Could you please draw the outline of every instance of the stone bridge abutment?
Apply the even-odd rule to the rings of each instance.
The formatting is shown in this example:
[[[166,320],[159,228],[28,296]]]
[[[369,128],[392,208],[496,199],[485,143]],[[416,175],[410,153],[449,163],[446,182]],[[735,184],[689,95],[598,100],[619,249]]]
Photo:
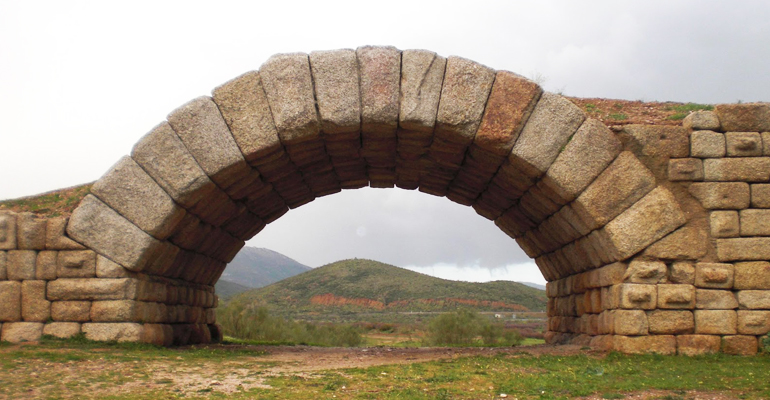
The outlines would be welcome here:
[[[690,114],[681,126],[629,125],[610,129],[561,96],[543,91],[538,85],[512,72],[498,71],[460,57],[445,58],[428,51],[365,46],[358,49],[275,55],[255,71],[249,72],[176,109],[98,180],[70,217],[41,218],[32,214],[0,212],[0,321],[3,341],[34,340],[44,333],[64,337],[83,332],[91,339],[144,341],[166,345],[209,342],[222,336],[215,319],[214,282],[247,240],[288,211],[340,190],[364,187],[416,189],[474,208],[479,215],[491,220],[535,260],[548,283],[548,342],[577,343],[627,352],[755,354],[759,338],[770,331],[770,104],[732,104]]]

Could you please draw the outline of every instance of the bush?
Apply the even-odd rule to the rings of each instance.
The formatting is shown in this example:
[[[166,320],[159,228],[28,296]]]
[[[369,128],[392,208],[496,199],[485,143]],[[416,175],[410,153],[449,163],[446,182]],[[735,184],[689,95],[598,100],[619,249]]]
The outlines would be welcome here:
[[[425,341],[426,345],[469,346],[482,344],[486,346],[517,346],[523,341],[523,337],[514,330],[506,330],[502,324],[490,321],[484,318],[474,311],[462,309],[453,313],[441,314],[430,321],[426,334]]]
[[[761,340],[760,344],[761,350],[765,352],[766,353],[770,353],[770,333],[768,333],[768,334],[760,339]]]
[[[283,318],[271,316],[268,309],[264,307],[241,307],[236,304],[230,303],[217,310],[217,320],[223,328],[224,334],[235,338],[275,343],[285,343],[330,346],[359,346],[363,340],[358,328],[348,325],[316,324],[304,322],[289,321]]]

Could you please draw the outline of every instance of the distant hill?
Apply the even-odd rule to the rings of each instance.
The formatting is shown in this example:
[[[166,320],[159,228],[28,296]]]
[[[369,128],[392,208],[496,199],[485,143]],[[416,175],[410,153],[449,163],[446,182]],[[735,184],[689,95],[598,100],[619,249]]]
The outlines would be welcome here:
[[[449,311],[463,306],[478,310],[513,311],[544,311],[546,306],[545,292],[519,283],[508,281],[499,281],[483,283],[457,282],[433,277],[379,262],[369,260],[355,259],[341,261],[326,265],[262,288],[242,293],[232,299],[231,304],[245,306],[254,304],[265,305],[279,313],[334,311],[349,312],[378,311]]]
[[[216,292],[221,298],[226,299],[238,293],[254,288],[262,287],[284,279],[310,270],[311,268],[277,252],[266,249],[246,246],[242,249],[228,265],[216,285]]]
[[[518,282],[529,287],[535,288],[541,290],[546,290],[546,286],[545,285],[529,282]]]
[[[215,293],[223,300],[227,300],[232,297],[240,293],[253,289],[249,287],[225,280],[221,279],[216,282],[215,287]]]

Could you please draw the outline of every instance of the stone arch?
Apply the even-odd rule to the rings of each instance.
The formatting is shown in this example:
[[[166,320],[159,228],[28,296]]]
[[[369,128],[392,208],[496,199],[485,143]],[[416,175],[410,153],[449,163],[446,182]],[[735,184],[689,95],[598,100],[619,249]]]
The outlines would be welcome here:
[[[718,260],[702,198],[689,187],[703,167],[690,154],[689,130],[682,127],[633,126],[614,132],[560,95],[545,92],[535,83],[508,71],[497,71],[461,57],[443,57],[429,51],[367,46],[352,50],[274,55],[260,67],[214,89],[212,96],[199,97],[178,108],[137,143],[132,151],[98,180],[67,222],[66,235],[96,253],[96,282],[51,281],[48,286],[49,300],[76,299],[92,301],[90,335],[95,338],[143,340],[166,344],[210,341],[219,335],[213,311],[217,301],[212,287],[226,266],[249,238],[291,209],[340,190],[365,187],[416,189],[471,207],[510,236],[534,259],[548,282],[548,342],[577,342],[615,350],[675,352],[679,348],[710,348],[728,332],[695,332],[695,262]],[[709,265],[717,276],[724,264]]]

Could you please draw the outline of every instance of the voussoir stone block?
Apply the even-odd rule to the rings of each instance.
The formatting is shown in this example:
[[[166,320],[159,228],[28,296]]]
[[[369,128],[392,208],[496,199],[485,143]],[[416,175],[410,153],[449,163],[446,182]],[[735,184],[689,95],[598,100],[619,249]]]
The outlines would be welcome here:
[[[47,295],[49,300],[57,301],[62,300],[115,300],[132,299],[136,297],[136,293],[138,282],[136,279],[128,278],[110,279],[100,278],[77,278],[75,279],[59,279],[48,282],[47,289]]]
[[[647,313],[650,334],[664,335],[669,334],[686,334],[694,332],[694,317],[692,311],[678,310],[654,310]]]
[[[403,50],[401,57],[400,103],[399,124],[403,129],[432,133],[435,126],[438,107],[446,64],[446,58],[439,56],[433,52],[422,50]]]
[[[764,261],[759,261],[757,262],[743,262],[735,263],[734,268],[734,281],[733,285],[734,289],[739,290],[753,289],[754,290],[760,289],[765,290],[770,290],[770,262]]]
[[[579,216],[585,225],[591,230],[599,228],[607,223],[655,188],[655,178],[649,170],[630,152],[622,152],[585,190],[572,204],[572,208]]]
[[[143,325],[138,323],[132,323],[86,323],[82,324],[81,328],[87,339],[97,341],[137,342],[141,340],[143,332]]]
[[[742,290],[737,292],[738,303],[739,303],[741,307],[748,309],[770,309],[770,296],[767,291],[763,290]]]
[[[747,132],[765,132],[770,131],[770,103],[743,103],[741,104],[720,104],[715,107],[715,111],[720,121],[722,130],[726,131]]]
[[[689,186],[689,192],[700,201],[704,208],[709,209],[743,209],[748,207],[750,202],[750,188],[748,183],[744,182],[696,182]]]
[[[45,249],[46,237],[46,219],[37,217],[34,213],[19,213],[17,216],[17,245],[19,249],[26,250],[41,250]]]
[[[644,255],[662,259],[682,259],[687,260],[698,259],[707,254],[708,249],[709,239],[707,231],[701,227],[693,226],[683,226],[650,246],[644,251]]]
[[[391,46],[363,46],[356,49],[360,75],[361,114],[362,128],[364,135],[374,134],[375,136],[384,135],[388,137],[395,134],[398,122],[400,86],[401,51]]]
[[[745,335],[766,335],[770,330],[770,311],[748,310],[737,310],[738,320],[738,333]]]
[[[80,251],[59,251],[57,257],[57,269],[56,275],[60,278],[90,278],[96,276],[96,253],[89,250],[84,250]]]
[[[344,49],[346,50],[318,51],[310,53],[309,58],[322,131],[332,139],[335,134],[355,132],[359,132],[361,123],[360,110],[360,98],[358,64],[355,50]]]
[[[13,213],[5,211],[0,211],[0,250],[12,250],[17,248],[17,224],[16,222],[17,218],[16,213]]]
[[[733,335],[737,333],[737,313],[733,310],[694,310],[695,324],[695,334],[726,335]]]
[[[146,267],[149,261],[163,249],[162,243],[126,219],[93,195],[87,195],[74,211],[70,219],[67,229],[68,234],[74,239],[101,254],[108,257],[128,269],[134,271],[141,271]]]
[[[734,309],[738,308],[739,304],[736,300],[735,294],[729,290],[721,290],[697,289],[695,293],[696,301],[696,308],[701,309]]]
[[[695,131],[691,135],[691,150],[690,154],[692,157],[705,158],[717,158],[724,157],[726,153],[726,139],[724,133],[716,132],[709,130]]]
[[[78,334],[81,332],[81,324],[76,322],[52,322],[44,325],[42,334],[52,336],[59,338],[69,338]]]
[[[696,304],[696,290],[693,285],[681,284],[660,284],[658,287],[657,306],[661,309],[694,309]]]
[[[22,283],[17,281],[0,281],[0,304],[3,304],[0,308],[0,322],[7,322],[20,321],[22,316],[21,297],[21,293]]]
[[[495,71],[478,63],[460,57],[448,56],[444,80],[437,115],[436,136],[446,140],[468,146],[473,140],[481,122],[483,112],[495,78]]]
[[[263,158],[283,151],[274,122],[259,72],[251,71],[236,78],[214,89],[212,95],[239,148],[247,161],[253,164],[258,162]]]
[[[620,260],[628,258],[684,224],[686,220],[685,215],[673,194],[663,187],[657,187],[606,225],[603,230],[616,250]]]
[[[51,303],[51,318],[55,321],[82,322],[86,322],[90,320],[91,301],[55,301]]]
[[[586,117],[582,110],[574,104],[561,96],[545,92],[535,107],[520,134],[513,148],[509,157],[510,162],[527,177],[536,178],[545,173],[584,121]]]
[[[708,130],[715,131],[720,129],[720,122],[718,116],[714,111],[701,110],[689,113],[684,119],[682,123],[684,128],[696,131],[703,130]]]
[[[100,278],[119,278],[130,277],[132,273],[120,265],[109,259],[100,255],[96,255],[96,276]]]
[[[13,343],[30,342],[38,341],[42,335],[44,323],[39,322],[7,322],[2,324],[2,333],[0,336],[0,340]]]

